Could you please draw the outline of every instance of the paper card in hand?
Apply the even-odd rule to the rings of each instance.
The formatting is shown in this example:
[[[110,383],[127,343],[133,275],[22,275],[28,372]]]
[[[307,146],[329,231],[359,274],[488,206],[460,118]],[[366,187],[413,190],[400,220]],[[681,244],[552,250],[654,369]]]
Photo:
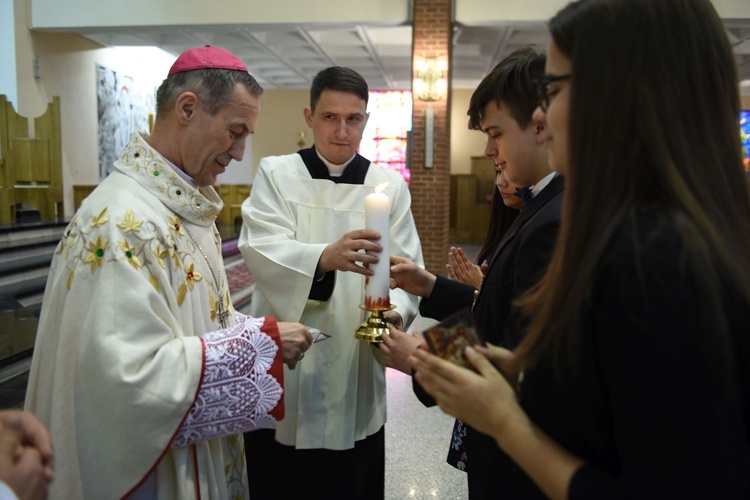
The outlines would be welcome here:
[[[464,355],[464,350],[467,346],[480,345],[486,345],[480,337],[469,307],[447,318],[443,321],[423,332],[425,340],[430,351],[443,358],[461,366],[469,367]]]

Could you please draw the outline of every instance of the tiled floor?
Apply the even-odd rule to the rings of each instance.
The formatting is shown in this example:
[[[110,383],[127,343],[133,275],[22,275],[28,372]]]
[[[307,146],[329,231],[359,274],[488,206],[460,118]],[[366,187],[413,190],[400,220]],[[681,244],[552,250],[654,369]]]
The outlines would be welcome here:
[[[452,500],[462,500],[468,498],[466,474],[452,467],[445,461],[450,441],[454,419],[441,411],[438,407],[427,408],[422,405],[413,394],[411,377],[392,369],[387,369],[386,374],[388,413],[386,428],[386,475],[385,500],[425,500],[429,499]],[[418,316],[408,331],[421,331],[432,325],[435,321]],[[243,314],[248,312],[245,308],[240,310]]]
[[[450,442],[454,419],[443,413],[438,407],[426,408],[417,400],[412,391],[412,382],[410,377],[392,369],[387,369],[388,421],[386,425],[386,500],[417,499],[461,500],[468,498],[466,474],[447,464],[445,460]],[[420,331],[431,325],[434,321],[418,317],[410,329]]]
[[[446,457],[450,442],[454,419],[435,407],[426,409],[413,394],[411,377],[393,369],[387,369],[386,375],[388,406],[388,420],[386,426],[386,475],[385,500],[427,500],[431,499],[450,500],[463,500],[468,498],[466,474],[447,464]],[[436,321],[418,316],[408,331],[423,331]],[[461,245],[472,260],[478,252],[479,246]]]

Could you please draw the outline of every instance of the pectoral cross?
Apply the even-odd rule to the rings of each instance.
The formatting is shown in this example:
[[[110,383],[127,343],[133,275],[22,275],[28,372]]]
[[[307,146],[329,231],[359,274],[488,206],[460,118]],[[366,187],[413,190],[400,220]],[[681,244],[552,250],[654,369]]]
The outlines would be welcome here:
[[[220,322],[222,328],[229,328],[229,323],[228,319],[229,317],[229,311],[225,307],[222,299],[219,299],[217,316]]]

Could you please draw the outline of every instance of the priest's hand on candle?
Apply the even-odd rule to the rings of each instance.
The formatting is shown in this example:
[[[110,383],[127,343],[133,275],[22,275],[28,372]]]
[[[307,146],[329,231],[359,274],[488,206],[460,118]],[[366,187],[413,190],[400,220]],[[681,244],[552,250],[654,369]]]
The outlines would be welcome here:
[[[377,231],[364,229],[351,231],[345,234],[338,240],[328,245],[321,255],[315,275],[319,276],[329,271],[336,270],[353,272],[367,276],[371,276],[373,271],[362,266],[377,263],[380,258],[376,255],[370,255],[364,252],[382,252],[382,246],[376,242],[382,236]]]
[[[405,257],[391,256],[390,261],[391,265],[390,270],[390,275],[391,279],[390,286],[391,289],[400,288],[411,294],[426,298],[430,296],[436,280],[436,276],[430,273]]]

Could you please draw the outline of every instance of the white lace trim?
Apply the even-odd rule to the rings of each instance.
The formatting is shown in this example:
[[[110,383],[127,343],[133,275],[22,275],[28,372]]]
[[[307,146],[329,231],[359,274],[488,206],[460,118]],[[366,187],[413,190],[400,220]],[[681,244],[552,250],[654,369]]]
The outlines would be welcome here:
[[[203,440],[232,435],[260,428],[273,426],[276,421],[269,413],[278,404],[283,392],[281,385],[269,372],[279,348],[272,338],[260,330],[265,318],[254,318],[237,313],[234,317],[235,325],[230,328],[208,333],[202,337],[205,348],[205,366],[199,392],[194,403],[173,442],[172,446],[187,446]]]

